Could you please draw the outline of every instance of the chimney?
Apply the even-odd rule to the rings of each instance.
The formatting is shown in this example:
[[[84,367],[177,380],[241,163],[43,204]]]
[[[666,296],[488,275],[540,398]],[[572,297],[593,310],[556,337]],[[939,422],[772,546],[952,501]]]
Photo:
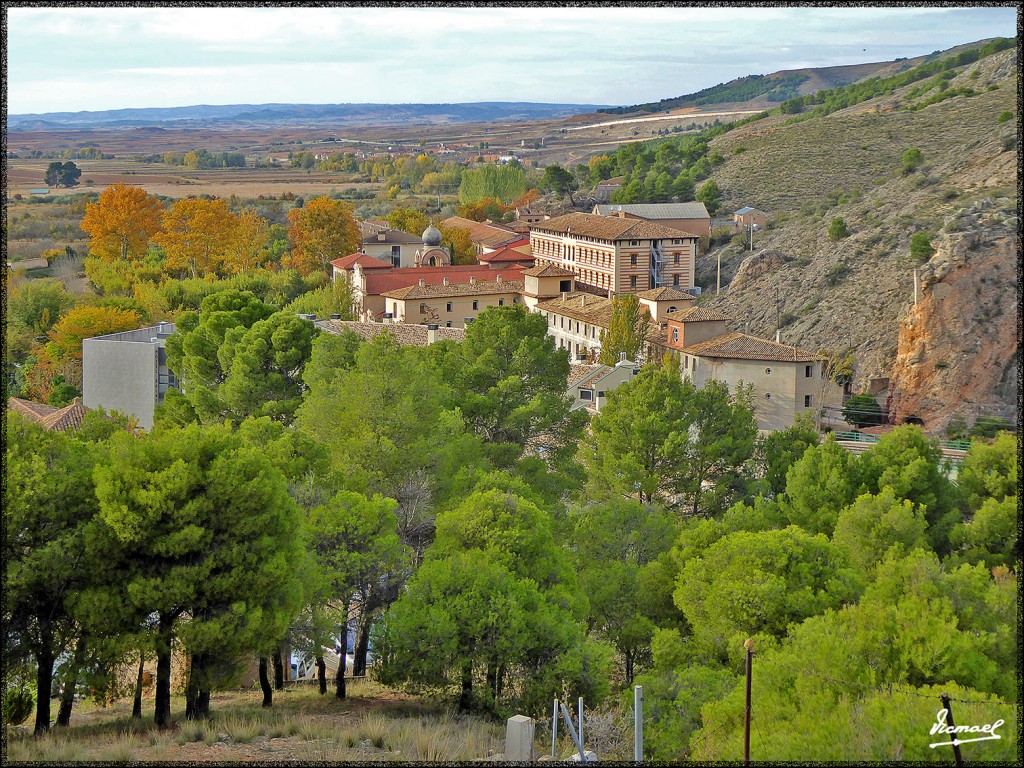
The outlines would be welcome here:
[[[475,286],[476,284],[476,279],[475,275],[471,275],[469,278],[469,284]]]
[[[777,329],[776,336],[776,340],[775,338],[776,343],[781,343],[781,329]]]
[[[562,292],[561,295],[561,299],[564,303],[567,299],[567,294],[566,292]]]
[[[584,295],[582,296],[581,297],[581,307],[585,307],[586,301],[586,296]]]
[[[418,287],[425,287],[426,283],[424,278],[420,278],[418,281]]]
[[[436,337],[438,328],[438,324],[428,324],[426,337],[428,345],[432,344],[436,341]]]
[[[496,281],[498,285],[501,285],[502,283],[502,277],[499,273],[496,277]]]
[[[159,321],[157,329],[157,333],[158,337],[162,337],[170,335],[172,333],[169,329],[170,324],[165,321]]]
[[[384,232],[380,232],[379,234],[378,232],[378,241],[382,242],[386,240],[386,235]]]
[[[448,277],[444,277],[443,280],[443,284],[444,286],[448,286],[449,284],[449,279]]]

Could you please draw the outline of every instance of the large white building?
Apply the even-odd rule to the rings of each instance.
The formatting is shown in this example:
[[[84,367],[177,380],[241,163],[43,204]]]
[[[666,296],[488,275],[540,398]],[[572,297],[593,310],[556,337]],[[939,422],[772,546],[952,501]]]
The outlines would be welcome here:
[[[177,389],[178,383],[173,373],[167,368],[165,346],[167,338],[175,332],[174,323],[162,323],[156,326],[84,339],[83,344],[83,405],[91,409],[102,407],[107,410],[117,410],[136,418],[140,427],[147,430],[152,428],[156,404],[161,404],[168,389]]]

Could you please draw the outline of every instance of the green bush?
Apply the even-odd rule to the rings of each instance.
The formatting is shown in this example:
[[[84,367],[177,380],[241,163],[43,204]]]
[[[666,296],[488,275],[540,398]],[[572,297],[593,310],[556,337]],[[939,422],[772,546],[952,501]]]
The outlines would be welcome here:
[[[916,148],[907,149],[902,156],[902,175],[907,175],[919,167],[923,164],[923,156],[920,150]]]
[[[4,725],[18,725],[25,721],[32,714],[34,707],[34,698],[31,690],[23,684],[15,687],[5,687],[2,702],[2,721]]]
[[[998,417],[979,417],[970,432],[971,437],[993,438],[1001,431],[1012,431],[1014,427],[1010,423]]]
[[[935,252],[935,248],[931,244],[932,234],[927,232],[917,232],[911,237],[910,244],[910,253],[915,262],[919,264],[923,264],[929,260]]]
[[[969,432],[966,421],[963,416],[954,416],[948,423],[946,427],[946,436],[948,440],[959,441],[966,440],[969,436]]]
[[[874,397],[866,393],[861,393],[850,398],[843,407],[843,417],[848,423],[857,427],[865,427],[876,426],[884,423],[884,417],[881,409]]]
[[[839,240],[849,236],[850,233],[845,221],[840,216],[832,219],[831,223],[828,230],[828,235],[831,240]]]
[[[852,270],[846,263],[839,263],[829,269],[825,276],[826,282],[829,286],[834,286],[840,283]]]

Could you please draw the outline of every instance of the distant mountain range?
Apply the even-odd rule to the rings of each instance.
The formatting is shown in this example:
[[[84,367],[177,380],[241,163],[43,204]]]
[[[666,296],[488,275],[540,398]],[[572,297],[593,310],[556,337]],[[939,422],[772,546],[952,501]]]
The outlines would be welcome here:
[[[542,119],[557,119],[595,112],[609,105],[533,103],[529,102],[482,102],[451,104],[250,104],[220,106],[202,105],[183,107],[122,109],[115,110],[7,115],[7,130],[61,130],[103,127],[221,127],[249,124],[305,125],[328,121],[334,124],[363,124],[420,123],[425,124],[479,122],[512,122]]]

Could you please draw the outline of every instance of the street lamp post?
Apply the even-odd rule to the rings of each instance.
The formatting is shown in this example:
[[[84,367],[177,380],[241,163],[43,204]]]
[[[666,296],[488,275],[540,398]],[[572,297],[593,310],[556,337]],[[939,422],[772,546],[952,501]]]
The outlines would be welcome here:
[[[753,249],[753,234],[755,230],[759,230],[759,226],[755,224],[751,220],[750,229],[750,234],[749,239],[750,251],[754,250]]]

